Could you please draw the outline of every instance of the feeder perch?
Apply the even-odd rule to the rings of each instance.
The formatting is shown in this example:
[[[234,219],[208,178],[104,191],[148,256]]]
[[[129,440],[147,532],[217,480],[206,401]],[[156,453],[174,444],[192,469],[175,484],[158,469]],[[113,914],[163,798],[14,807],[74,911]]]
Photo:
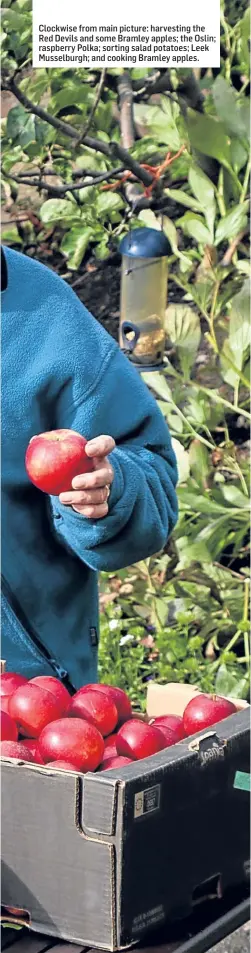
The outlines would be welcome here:
[[[167,304],[167,289],[168,267],[167,258],[171,253],[171,248],[168,240],[163,232],[145,227],[133,229],[121,242],[120,249],[122,256],[121,296],[119,339],[120,347],[133,363],[141,369],[154,370],[163,365],[165,342],[164,316]]]

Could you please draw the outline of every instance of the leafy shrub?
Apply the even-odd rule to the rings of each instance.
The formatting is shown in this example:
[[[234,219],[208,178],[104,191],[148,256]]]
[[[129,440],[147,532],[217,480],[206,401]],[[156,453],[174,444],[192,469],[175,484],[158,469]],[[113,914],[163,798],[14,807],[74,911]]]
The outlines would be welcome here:
[[[2,22],[2,85],[16,96],[16,103],[2,122],[2,196],[19,211],[22,201],[20,186],[30,187],[24,224],[19,225],[19,216],[3,232],[3,241],[37,254],[45,242],[66,261],[68,275],[77,271],[91,252],[100,260],[108,258],[130,226],[164,228],[170,242],[169,274],[180,293],[180,304],[166,308],[167,355],[165,372],[143,375],[169,425],[179,467],[179,521],[173,537],[163,553],[124,572],[101,577],[100,678],[125,686],[134,701],[144,707],[147,679],[188,681],[204,689],[247,697],[249,681],[248,610],[249,600],[248,542],[249,526],[248,499],[249,495],[248,444],[250,372],[249,365],[249,321],[248,198],[250,167],[249,146],[249,13],[246,1],[225,0],[221,7],[221,70],[202,70],[199,77],[189,70],[161,71],[161,84],[153,71],[133,69],[128,74],[136,136],[125,156],[119,151],[123,125],[120,80],[123,70],[104,71],[47,69],[31,70],[31,0],[5,0]],[[137,210],[128,193],[128,183],[137,187]],[[178,154],[174,161],[165,162],[167,153]],[[36,196],[36,215],[30,209]],[[148,186],[142,181],[148,168]]]

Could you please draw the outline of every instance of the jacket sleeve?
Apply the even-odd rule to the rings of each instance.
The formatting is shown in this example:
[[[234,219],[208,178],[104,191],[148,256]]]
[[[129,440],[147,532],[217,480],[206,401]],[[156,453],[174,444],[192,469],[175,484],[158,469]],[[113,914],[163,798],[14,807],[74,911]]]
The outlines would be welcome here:
[[[133,564],[158,552],[163,548],[177,520],[177,499],[175,489],[177,478],[177,468],[168,428],[157,405],[137,371],[112,341],[111,352],[103,367],[102,374],[85,397],[80,398],[60,419],[58,426],[71,428],[81,433],[88,439],[103,434],[110,434],[116,442],[116,449],[109,455],[115,475],[110,494],[108,515],[100,520],[88,519],[77,513],[70,507],[64,507],[56,497],[50,498],[55,530],[63,543],[91,568],[98,571],[114,571]]]

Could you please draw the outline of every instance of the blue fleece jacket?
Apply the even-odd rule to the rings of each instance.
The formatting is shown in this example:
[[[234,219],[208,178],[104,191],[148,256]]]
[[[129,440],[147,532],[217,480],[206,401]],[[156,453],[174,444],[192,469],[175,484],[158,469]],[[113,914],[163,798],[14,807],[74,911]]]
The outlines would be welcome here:
[[[2,600],[2,656],[7,660],[7,669],[22,672],[29,677],[54,670],[58,666],[65,671],[74,687],[97,680],[98,604],[98,570],[113,571],[132,564],[161,550],[177,520],[176,482],[177,476],[176,463],[167,426],[156,404],[136,370],[121,353],[118,346],[81,303],[70,287],[50,270],[17,252],[5,248],[9,284],[2,295],[2,564],[3,579]],[[24,462],[27,445],[33,434],[58,428],[72,428],[90,439],[103,433],[112,435],[117,444],[110,457],[115,474],[109,501],[109,514],[102,520],[88,519],[33,487],[27,478]]]

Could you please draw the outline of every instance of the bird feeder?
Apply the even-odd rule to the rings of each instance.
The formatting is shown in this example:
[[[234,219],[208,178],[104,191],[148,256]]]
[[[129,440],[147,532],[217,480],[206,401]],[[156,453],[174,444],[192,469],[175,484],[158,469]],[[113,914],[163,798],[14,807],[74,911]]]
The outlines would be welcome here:
[[[170,244],[164,233],[155,229],[143,227],[132,230],[121,242],[120,249],[122,256],[121,299],[119,338],[120,347],[133,363],[141,369],[155,370],[163,364],[165,341],[164,319],[167,302],[167,287],[168,269],[167,258],[171,251]]]

